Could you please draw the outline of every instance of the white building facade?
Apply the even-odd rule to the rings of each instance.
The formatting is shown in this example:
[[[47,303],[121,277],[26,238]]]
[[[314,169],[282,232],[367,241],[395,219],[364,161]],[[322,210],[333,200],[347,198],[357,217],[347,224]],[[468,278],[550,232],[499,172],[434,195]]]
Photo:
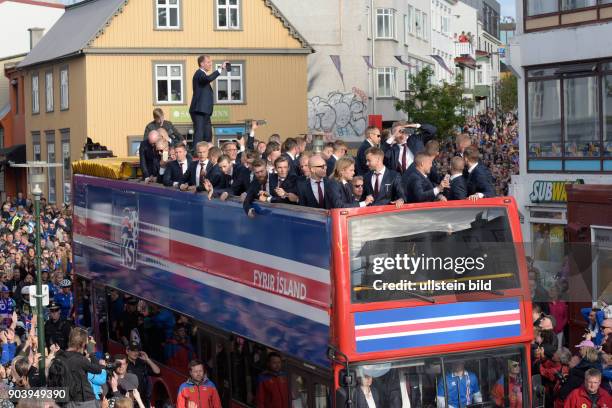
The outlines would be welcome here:
[[[612,70],[612,23],[605,20],[612,17],[612,4],[595,4],[589,6],[584,2],[564,3],[563,9],[559,11],[557,2],[537,0],[525,0],[526,10],[522,1],[517,1],[517,17],[516,36],[510,41],[509,60],[512,67],[520,76],[518,86],[518,102],[520,146],[520,175],[512,177],[511,192],[516,198],[523,217],[523,237],[525,241],[553,247],[555,243],[563,243],[567,216],[565,183],[612,184]],[[536,261],[544,262],[535,251]]]
[[[452,10],[457,3],[457,0],[431,0],[432,20],[432,31],[431,36],[432,54],[440,56],[449,70],[444,69],[440,64],[436,64],[435,71],[435,77],[438,84],[445,82],[451,83],[454,82],[455,48],[453,34],[453,26],[456,13]]]
[[[391,0],[312,0],[304,3],[292,0],[276,0],[275,4],[306,39],[316,52],[309,56],[308,89],[309,129],[332,134],[350,142],[360,141],[368,124],[368,115],[381,114],[385,123],[406,118],[405,114],[394,109],[396,102],[405,97],[410,74],[415,74],[426,66],[434,67],[435,62],[431,59],[431,21],[430,0],[411,0],[407,1]],[[334,60],[338,62],[342,75],[337,70]]]

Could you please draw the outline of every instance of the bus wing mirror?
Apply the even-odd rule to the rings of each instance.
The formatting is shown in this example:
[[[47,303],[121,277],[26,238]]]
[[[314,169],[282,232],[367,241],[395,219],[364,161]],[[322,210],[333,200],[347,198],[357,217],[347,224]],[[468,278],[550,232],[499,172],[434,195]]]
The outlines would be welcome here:
[[[357,386],[357,382],[356,373],[354,370],[346,370],[344,369],[339,372],[339,382],[340,386],[347,388],[352,388]]]

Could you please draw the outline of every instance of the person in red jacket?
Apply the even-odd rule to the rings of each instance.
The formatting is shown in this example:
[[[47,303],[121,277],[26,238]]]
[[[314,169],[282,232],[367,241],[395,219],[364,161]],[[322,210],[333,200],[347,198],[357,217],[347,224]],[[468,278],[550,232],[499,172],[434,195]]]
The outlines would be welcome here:
[[[268,354],[267,361],[268,370],[261,373],[258,378],[258,385],[256,395],[256,408],[285,408],[289,406],[287,375],[281,371],[282,365],[282,361],[281,356],[277,353],[273,352]]]
[[[214,383],[206,377],[206,371],[202,362],[198,360],[192,360],[189,364],[189,368],[190,378],[179,387],[177,402],[177,408],[222,408],[220,398]]]
[[[584,385],[572,391],[566,399],[564,404],[564,408],[590,408],[594,407],[601,408],[612,408],[612,396],[603,388],[599,386],[601,385],[602,373],[597,369],[591,368],[585,372],[585,380]]]

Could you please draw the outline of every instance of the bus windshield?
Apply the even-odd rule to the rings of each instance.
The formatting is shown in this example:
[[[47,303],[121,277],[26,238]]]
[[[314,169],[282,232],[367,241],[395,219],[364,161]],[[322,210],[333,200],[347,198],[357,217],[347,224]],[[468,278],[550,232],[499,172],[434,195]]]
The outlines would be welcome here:
[[[509,407],[514,408],[527,407],[529,391],[526,387],[529,381],[522,381],[527,377],[526,362],[523,349],[515,347],[499,349],[405,360],[384,363],[355,365],[351,368],[357,373],[357,387],[353,391],[353,401],[364,399],[367,393],[374,401],[376,406],[419,407]]]
[[[388,214],[379,214],[351,218],[348,225],[349,236],[352,301],[358,303],[373,302],[486,291],[495,292],[519,287],[517,256],[506,209],[502,207],[474,207],[470,208],[439,208]]]

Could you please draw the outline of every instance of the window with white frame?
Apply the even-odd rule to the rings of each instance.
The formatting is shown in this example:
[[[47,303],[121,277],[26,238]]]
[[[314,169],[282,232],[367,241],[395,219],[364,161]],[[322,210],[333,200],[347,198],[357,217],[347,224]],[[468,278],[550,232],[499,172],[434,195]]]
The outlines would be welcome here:
[[[417,9],[415,13],[415,17],[416,35],[418,38],[422,38],[423,36],[422,14],[422,12],[421,11]]]
[[[48,200],[51,204],[56,202],[56,168],[51,167],[47,169],[48,173]],[[52,134],[47,134],[48,141],[47,144],[47,159],[48,163],[55,163],[55,143],[53,140],[49,140],[50,137],[54,137],[54,134],[50,133]]]
[[[404,15],[404,42],[407,46],[409,43],[409,30],[410,32],[409,20],[408,15]]]
[[[408,6],[408,21],[409,33],[414,35],[415,34],[414,19],[414,10],[413,6],[409,5]]]
[[[156,0],[156,29],[180,29],[180,0]]]
[[[155,64],[154,68],[155,74],[156,103],[183,103],[183,68],[182,64]]]
[[[46,112],[50,112],[54,110],[53,89],[53,73],[51,72],[46,72],[45,77],[45,83],[46,105]]]
[[[64,110],[69,108],[69,96],[68,69],[67,67],[60,70],[60,109]]]
[[[422,17],[423,36],[422,37],[425,41],[429,41],[429,33],[430,27],[427,13],[423,12]]]
[[[240,0],[216,0],[216,21],[217,29],[225,29],[229,30],[236,29],[240,29],[241,25],[240,6]]]
[[[34,74],[32,77],[32,113],[34,114],[39,113],[39,78],[38,74]]]
[[[377,9],[376,28],[376,37],[380,39],[395,39],[395,10],[388,8],[384,9]]]
[[[244,95],[244,63],[239,63],[231,62],[231,71],[229,72],[222,71],[223,73],[216,79],[216,99],[218,103],[244,103],[245,100]],[[220,64],[216,64],[216,70],[222,65]]]
[[[396,68],[392,67],[388,67],[386,68],[381,68],[377,69],[378,86],[377,97],[394,97],[397,95],[396,72]]]

